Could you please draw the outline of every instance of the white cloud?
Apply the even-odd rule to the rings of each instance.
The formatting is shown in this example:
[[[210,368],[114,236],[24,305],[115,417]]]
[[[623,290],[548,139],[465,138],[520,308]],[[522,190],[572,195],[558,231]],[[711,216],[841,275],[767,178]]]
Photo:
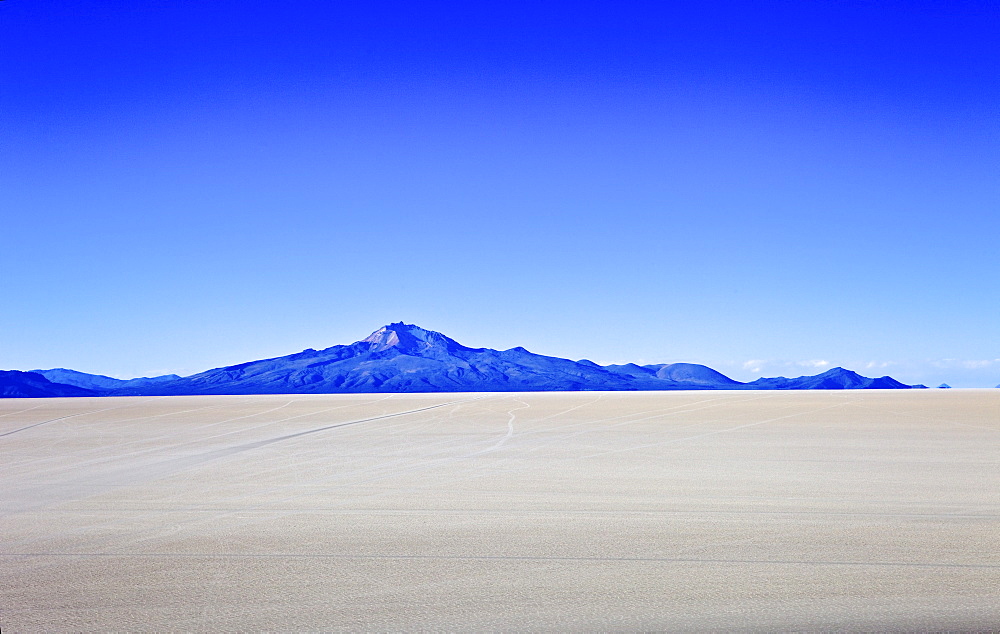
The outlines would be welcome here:
[[[993,359],[995,360],[968,360],[962,362],[962,366],[969,369],[979,369],[988,367],[998,362],[999,360]]]
[[[934,360],[928,362],[935,367],[944,369],[953,368],[962,368],[971,370],[988,368],[996,364],[1000,364],[1000,359],[976,360],[966,360],[950,358]]]
[[[742,362],[742,369],[748,372],[758,374],[764,371],[769,376],[784,373],[794,373],[798,368],[820,369],[825,368],[831,365],[829,361],[820,359],[797,361],[777,360],[753,359]]]
[[[892,361],[870,361],[862,365],[866,369],[882,369],[890,366],[896,363]]]
[[[805,361],[800,361],[795,364],[802,367],[818,368],[822,368],[830,365],[830,362],[825,360],[809,360]]]

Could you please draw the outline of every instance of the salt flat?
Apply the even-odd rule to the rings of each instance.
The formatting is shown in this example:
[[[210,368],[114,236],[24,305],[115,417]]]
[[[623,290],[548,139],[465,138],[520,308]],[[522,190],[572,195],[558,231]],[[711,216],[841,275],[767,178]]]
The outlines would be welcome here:
[[[1000,627],[1000,390],[550,393],[162,397],[0,400],[0,627],[4,632],[54,630],[740,629],[984,630]]]

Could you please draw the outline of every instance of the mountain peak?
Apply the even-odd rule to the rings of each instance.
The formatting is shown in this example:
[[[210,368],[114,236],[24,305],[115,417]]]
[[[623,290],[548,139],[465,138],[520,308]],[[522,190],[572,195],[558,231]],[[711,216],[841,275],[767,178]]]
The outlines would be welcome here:
[[[427,330],[415,325],[398,322],[383,326],[358,343],[370,343],[370,351],[379,352],[393,348],[405,353],[421,352],[432,348],[442,346],[446,348],[457,347],[462,347],[454,341],[439,333]]]
[[[371,343],[373,349],[377,348],[382,349],[388,348],[396,345],[400,342],[398,335],[391,324],[382,327],[372,333],[361,341],[365,343]]]
[[[828,376],[832,377],[837,376],[860,376],[857,372],[838,366],[824,372],[816,376]]]

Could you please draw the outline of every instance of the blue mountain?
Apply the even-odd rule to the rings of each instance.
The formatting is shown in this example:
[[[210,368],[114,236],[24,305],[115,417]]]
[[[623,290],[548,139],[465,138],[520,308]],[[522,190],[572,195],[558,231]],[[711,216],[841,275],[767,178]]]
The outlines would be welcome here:
[[[56,368],[48,370],[32,370],[32,372],[42,375],[50,381],[56,383],[71,385],[97,391],[110,391],[119,389],[144,387],[158,383],[182,378],[175,374],[166,375],[155,377],[144,377],[127,380],[117,379],[107,376],[90,374],[63,368]]]
[[[0,371],[0,397],[5,398],[71,397],[86,396],[98,396],[102,393],[76,386],[52,382],[43,375],[33,372],[12,371]]]
[[[888,376],[877,378],[868,378],[840,367],[836,367],[821,374],[813,376],[802,376],[795,378],[776,377],[772,378],[763,378],[750,382],[744,385],[756,389],[788,390],[793,389],[909,389],[914,386],[906,385]]]
[[[535,354],[521,347],[503,350],[467,347],[442,334],[399,322],[382,327],[361,341],[320,350],[308,349],[296,354],[215,369],[191,376],[154,385],[116,389],[114,394],[224,394],[382,392],[535,391],[622,390],[656,389],[696,389],[708,386],[656,377],[655,372],[646,372],[640,377],[628,376],[589,362],[581,362]]]
[[[701,385],[714,388],[734,388],[742,384],[730,378],[715,370],[703,365],[688,363],[675,363],[656,366],[643,366],[649,368],[656,368],[656,378],[684,384]]]
[[[640,365],[632,364],[601,366],[588,360],[574,361],[532,353],[522,347],[500,350],[467,347],[442,334],[400,322],[386,325],[360,341],[319,350],[309,349],[294,354],[213,369],[187,377],[171,375],[126,381],[59,368],[29,373],[52,386],[48,391],[83,390],[81,394],[124,395],[272,394],[495,391],[661,390],[766,389],[906,389],[910,387],[888,377],[870,379],[839,367],[814,377],[783,378],[763,378],[750,383],[741,383],[703,365],[686,363]]]
[[[704,365],[687,363],[657,364],[640,366],[635,364],[630,364],[602,366],[603,368],[615,374],[632,379],[638,384],[651,386],[636,389],[664,389],[664,385],[674,384],[684,386],[679,389],[737,389],[744,385]]]

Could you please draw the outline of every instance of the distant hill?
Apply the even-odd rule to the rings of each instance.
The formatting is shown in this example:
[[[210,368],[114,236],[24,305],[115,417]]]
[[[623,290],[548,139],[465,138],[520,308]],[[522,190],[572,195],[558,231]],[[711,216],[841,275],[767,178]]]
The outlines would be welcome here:
[[[44,375],[33,372],[12,371],[0,371],[0,397],[7,398],[69,397],[88,396],[99,396],[101,393],[76,386],[50,382]]]
[[[839,367],[816,376],[764,378],[748,383],[738,382],[704,365],[685,363],[640,365],[632,364],[602,366],[587,360],[574,361],[536,354],[520,347],[503,350],[467,347],[440,333],[400,322],[386,325],[360,341],[319,350],[309,349],[290,355],[217,368],[186,377],[176,375],[124,380],[60,368],[29,373],[50,384],[49,391],[82,390],[86,393],[112,396],[131,395],[264,394],[520,391],[782,389],[906,389],[911,388],[889,377],[870,379]]]
[[[793,389],[909,389],[914,386],[906,385],[888,376],[877,378],[868,378],[840,367],[836,367],[821,374],[813,376],[802,376],[790,379],[784,377],[760,378],[745,385],[758,389],[788,390]]]
[[[31,370],[35,373],[40,374],[52,382],[76,386],[91,390],[106,391],[129,388],[143,387],[172,380],[181,379],[179,375],[173,374],[154,377],[145,377],[126,380],[112,378],[107,376],[90,374],[62,368],[56,368],[48,370]]]
[[[640,366],[631,364],[604,366],[604,369],[616,374],[633,379],[639,384],[661,385],[666,384],[676,384],[685,386],[684,389],[733,389],[745,385],[703,365],[687,363],[657,364]],[[641,389],[659,389],[653,387]]]

